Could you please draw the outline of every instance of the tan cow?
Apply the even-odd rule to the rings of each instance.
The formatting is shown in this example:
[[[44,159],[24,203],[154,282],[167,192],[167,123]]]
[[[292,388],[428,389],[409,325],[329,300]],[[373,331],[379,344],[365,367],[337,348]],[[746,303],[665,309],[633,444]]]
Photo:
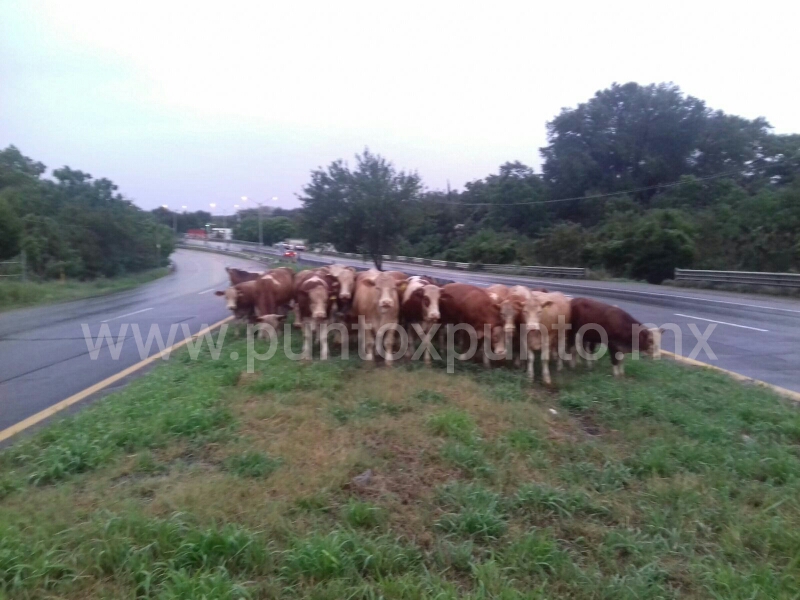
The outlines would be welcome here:
[[[352,297],[355,283],[356,271],[355,267],[338,264],[333,264],[319,269],[324,273],[331,275],[336,278],[339,284],[339,300],[344,303],[349,303]]]
[[[312,273],[301,277],[297,277],[295,281],[295,292],[296,312],[304,332],[304,341],[301,356],[303,360],[310,360],[312,356],[313,336],[316,331],[320,346],[320,360],[328,360],[328,344],[326,327],[337,298],[333,293],[334,285],[339,286],[334,277],[320,273]]]
[[[407,358],[413,356],[412,340],[413,336],[413,324],[419,324],[423,333],[428,336],[434,324],[439,322],[440,318],[439,301],[441,289],[428,278],[417,276],[411,276],[399,287],[402,294],[400,314],[402,322],[408,335],[408,341]],[[430,365],[431,359],[429,347],[427,345],[424,352],[424,360],[426,365]]]
[[[396,327],[398,320],[400,303],[396,280],[393,276],[387,273],[377,272],[378,275],[359,277],[356,286],[351,313],[352,317],[357,320],[362,316],[364,321],[364,337],[366,360],[374,362],[374,353],[377,333],[385,326],[394,324]],[[391,365],[394,348],[394,329],[390,327],[383,332],[382,349],[387,367]]]
[[[514,347],[514,341],[518,339],[520,348],[526,343],[524,336],[519,335],[521,326],[525,324],[524,310],[530,298],[531,292],[528,288],[520,285],[509,287],[497,284],[488,287],[487,291],[499,309],[503,323],[507,346]],[[514,356],[515,365],[519,366],[519,357],[521,351]]]
[[[528,364],[527,373],[530,381],[534,381],[534,369],[535,351],[541,351],[542,375],[544,384],[552,384],[549,366],[550,361],[553,354],[557,359],[559,372],[563,367],[562,357],[569,348],[569,331],[566,326],[570,323],[571,314],[569,298],[558,292],[532,292],[524,310],[524,319],[527,330],[526,347]]]

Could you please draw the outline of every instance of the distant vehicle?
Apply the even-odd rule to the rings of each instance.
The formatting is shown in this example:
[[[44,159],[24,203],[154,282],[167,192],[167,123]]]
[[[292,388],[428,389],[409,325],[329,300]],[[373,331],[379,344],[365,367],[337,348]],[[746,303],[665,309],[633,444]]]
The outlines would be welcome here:
[[[186,234],[187,237],[191,239],[207,239],[207,233],[205,229],[189,229]]]
[[[306,246],[302,244],[295,245],[295,250],[300,251],[306,251]]]
[[[232,234],[233,230],[229,228],[211,228],[211,235],[213,239],[219,239],[229,241],[233,239],[233,235]]]
[[[288,249],[284,251],[283,256],[285,258],[292,259],[290,260],[295,260],[297,256],[297,254],[294,250]]]

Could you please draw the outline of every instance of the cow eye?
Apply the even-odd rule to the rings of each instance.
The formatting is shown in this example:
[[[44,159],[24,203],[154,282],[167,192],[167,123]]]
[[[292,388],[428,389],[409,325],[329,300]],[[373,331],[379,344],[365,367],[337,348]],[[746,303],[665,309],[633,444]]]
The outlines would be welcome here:
[[[430,297],[429,299],[426,295],[423,299],[423,303],[427,308],[430,304]]]

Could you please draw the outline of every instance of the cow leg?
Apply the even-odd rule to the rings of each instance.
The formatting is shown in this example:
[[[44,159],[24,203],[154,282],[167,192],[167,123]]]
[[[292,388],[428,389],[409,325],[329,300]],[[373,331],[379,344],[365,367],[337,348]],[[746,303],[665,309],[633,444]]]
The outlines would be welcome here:
[[[393,360],[392,356],[395,352],[394,343],[394,336],[395,332],[394,329],[387,329],[384,334],[383,339],[384,352],[385,360],[385,366],[390,367],[392,366]]]
[[[428,343],[425,348],[424,353],[424,362],[426,366],[430,367],[431,363],[430,344]],[[430,323],[425,323],[423,327],[423,331],[426,337],[429,337],[432,324]]]
[[[303,328],[303,323],[301,318],[299,305],[295,302],[294,309],[294,316],[293,327],[298,328]]]
[[[327,323],[320,323],[318,331],[318,336],[320,344],[320,360],[324,361],[328,359],[329,348],[328,343],[328,338]]]
[[[304,336],[303,347],[301,355],[302,360],[311,360],[312,356],[312,346],[313,338],[312,323],[309,321],[302,323]]]
[[[624,356],[617,361],[612,353],[612,372],[615,377],[619,377],[624,376]]]
[[[609,344],[608,348],[612,365],[612,372],[614,377],[618,377],[623,374],[622,359],[618,359],[617,356],[618,350],[615,345]]]
[[[527,372],[528,378],[531,383],[534,381],[534,371],[535,355],[533,351],[529,349],[527,359]]]
[[[407,360],[411,360],[415,350],[414,340],[415,334],[413,327],[407,326],[411,324],[407,324],[405,330],[407,333],[408,342],[405,357]]]
[[[542,375],[543,381],[547,386],[552,384],[549,366],[550,358],[550,347],[548,343],[542,344],[541,355],[542,371]]]
[[[366,361],[374,361],[374,357],[375,335],[370,325],[365,328],[365,341]]]

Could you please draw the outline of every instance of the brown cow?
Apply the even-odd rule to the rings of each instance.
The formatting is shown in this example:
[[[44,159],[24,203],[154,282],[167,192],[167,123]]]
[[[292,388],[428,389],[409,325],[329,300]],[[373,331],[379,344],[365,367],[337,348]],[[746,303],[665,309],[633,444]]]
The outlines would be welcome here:
[[[369,276],[358,278],[351,312],[352,318],[357,319],[362,316],[364,320],[364,335],[366,360],[374,362],[374,351],[377,334],[383,327],[398,323],[399,309],[399,295],[395,278],[387,273],[379,272],[373,277]],[[390,366],[393,358],[394,336],[394,327],[389,327],[383,331],[383,353],[386,365]]]
[[[542,375],[544,384],[552,384],[549,366],[550,359],[554,354],[557,359],[559,372],[563,367],[563,356],[571,345],[568,330],[568,325],[571,321],[570,300],[560,292],[531,292],[524,311],[524,319],[527,330],[526,347],[528,366],[527,372],[530,381],[534,381],[534,369],[535,351],[541,351]]]
[[[412,344],[412,329],[409,329],[409,325],[420,324],[423,333],[427,336],[434,324],[439,322],[440,316],[439,305],[440,287],[432,283],[430,279],[419,276],[411,276],[400,286],[401,298],[401,319],[408,335],[408,344],[407,357],[411,357],[413,353]],[[429,346],[425,346],[424,359],[426,365],[430,365],[431,361]]]
[[[489,366],[489,357],[486,353],[482,343],[485,336],[485,327],[489,328],[494,353],[501,358],[506,355],[504,329],[499,307],[493,302],[491,297],[485,289],[471,285],[459,283],[450,283],[441,288],[440,303],[441,323],[449,325],[464,324],[472,327],[477,335],[478,347],[482,351],[484,365]]]
[[[573,298],[571,302],[572,324],[571,332],[575,347],[584,350],[588,347],[593,352],[595,347],[603,342],[607,344],[612,364],[612,371],[615,377],[624,375],[624,355],[637,350],[647,356],[656,357],[660,355],[661,335],[662,331],[658,328],[648,329],[621,308],[586,298]],[[593,361],[588,360],[590,367]]]
[[[260,273],[247,271],[232,267],[226,267],[226,272],[227,272],[232,286],[248,281],[253,281],[259,278],[262,274]]]
[[[322,273],[312,272],[305,276],[302,271],[295,279],[295,292],[296,312],[304,332],[304,339],[301,357],[305,360],[310,360],[312,356],[313,335],[316,330],[320,346],[320,360],[328,360],[328,348],[327,333],[325,329],[336,302],[336,296],[333,292],[334,286],[338,284],[333,276]]]
[[[258,298],[257,281],[253,280],[240,283],[229,287],[225,291],[219,290],[214,292],[216,296],[224,296],[226,301],[226,307],[233,312],[235,318],[245,322],[256,323],[256,309]]]
[[[286,317],[286,313],[294,298],[294,270],[284,267],[280,267],[269,271],[256,280],[257,290],[257,300],[256,311],[260,322],[268,324],[277,329],[279,325]]]

